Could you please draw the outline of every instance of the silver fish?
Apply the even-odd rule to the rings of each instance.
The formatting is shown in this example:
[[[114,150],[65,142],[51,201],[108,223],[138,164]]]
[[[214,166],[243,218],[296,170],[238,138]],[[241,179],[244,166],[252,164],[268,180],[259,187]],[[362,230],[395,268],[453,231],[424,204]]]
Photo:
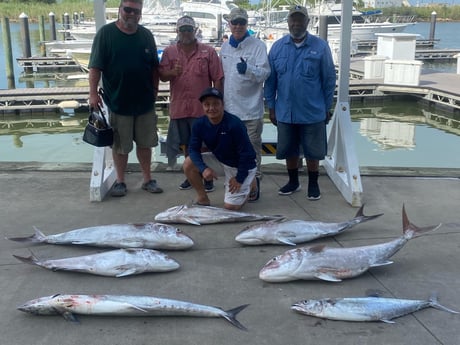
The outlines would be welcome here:
[[[62,233],[47,236],[34,226],[35,234],[27,237],[5,237],[13,241],[38,243],[61,244],[71,244],[104,247],[127,248],[166,249],[186,249],[192,247],[194,243],[192,239],[178,229],[169,225],[157,223],[141,223],[137,224],[118,224],[98,226],[78,229]]]
[[[328,298],[316,300],[307,300],[296,303],[291,306],[291,309],[303,314],[327,319],[349,321],[382,321],[388,323],[394,323],[391,319],[415,312],[425,308],[431,307],[454,314],[458,314],[458,312],[443,306],[438,303],[436,296],[432,296],[427,300],[417,300],[375,297],[341,298]]]
[[[283,282],[301,279],[308,280],[317,279],[334,282],[339,282],[343,279],[355,277],[365,272],[371,267],[391,264],[390,258],[397,252],[411,239],[421,235],[426,232],[435,230],[442,225],[420,228],[409,222],[403,205],[403,236],[389,242],[373,245],[348,248],[329,248],[324,245],[318,245],[307,247],[292,249],[270,260],[259,272],[259,278],[268,282]]]
[[[364,204],[357,212],[354,218],[348,221],[337,223],[329,223],[316,221],[294,220],[275,220],[249,226],[242,230],[235,238],[237,242],[248,245],[277,244],[295,245],[299,243],[307,242],[322,237],[333,236],[342,232],[358,224],[377,218],[384,214],[379,214],[366,217],[363,213]]]
[[[240,222],[247,221],[268,220],[281,219],[285,217],[279,215],[269,216],[233,211],[222,208],[207,206],[194,205],[190,206],[186,205],[180,205],[169,208],[165,211],[160,213],[155,216],[155,220],[166,223],[186,223],[195,225],[210,224],[229,222]]]
[[[55,271],[61,270],[72,271],[104,276],[121,277],[149,272],[165,272],[175,270],[179,268],[179,263],[164,253],[155,250],[139,248],[130,248],[126,249],[118,249],[96,254],[52,260],[40,260],[33,255],[26,257],[14,255],[14,257],[23,262]]]
[[[59,294],[51,296],[38,298],[27,302],[16,309],[36,315],[54,315],[61,314],[66,320],[73,321],[78,321],[75,314],[106,316],[112,315],[131,316],[184,316],[207,317],[221,317],[227,320],[233,325],[242,330],[248,330],[235,318],[238,313],[248,306],[248,303],[227,311],[220,308],[183,301],[146,296],[112,295],[62,295]]]

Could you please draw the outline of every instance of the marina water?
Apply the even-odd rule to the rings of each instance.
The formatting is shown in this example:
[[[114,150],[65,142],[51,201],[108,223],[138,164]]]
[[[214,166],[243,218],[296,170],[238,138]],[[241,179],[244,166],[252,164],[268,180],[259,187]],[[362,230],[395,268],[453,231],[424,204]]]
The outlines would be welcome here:
[[[421,104],[411,97],[400,99],[385,99],[351,103],[352,126],[358,161],[361,166],[396,167],[423,167],[460,168],[460,119],[458,114]],[[64,113],[8,115],[0,115],[0,162],[29,162],[33,161],[58,163],[91,162],[93,157],[93,148],[81,140],[87,114],[70,111]],[[73,86],[87,81],[68,81],[65,75],[61,74],[36,77],[24,76],[15,59],[22,56],[19,25],[11,22],[10,27],[12,38],[16,88],[33,87],[37,88],[46,87]],[[460,23],[437,23],[435,38],[439,40],[434,48],[459,48],[458,35]],[[456,64],[424,63],[424,69],[455,73]],[[39,55],[38,25],[33,23],[29,25],[31,37],[32,55]],[[428,38],[431,23],[417,23],[405,32],[419,34],[423,38]],[[0,88],[7,89],[3,46],[0,46]],[[160,118],[159,128],[161,137],[167,135],[167,108],[159,112]],[[269,140],[276,140],[276,128],[267,121],[264,130],[264,139]],[[166,157],[161,155],[159,147],[154,152],[153,161],[166,162]],[[279,162],[272,156],[263,156],[263,163]],[[135,154],[130,158],[135,162]]]

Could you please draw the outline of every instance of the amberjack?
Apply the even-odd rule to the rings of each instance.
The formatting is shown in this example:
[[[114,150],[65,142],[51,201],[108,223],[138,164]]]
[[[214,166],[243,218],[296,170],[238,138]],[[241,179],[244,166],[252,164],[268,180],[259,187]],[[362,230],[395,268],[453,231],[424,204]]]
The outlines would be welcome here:
[[[150,222],[151,223],[123,224],[117,224],[97,226],[77,229],[62,233],[51,235],[44,235],[38,228],[34,227],[35,231],[34,235],[23,237],[5,237],[10,240],[20,242],[42,243],[71,245],[82,245],[102,247],[129,248],[137,248],[179,250],[187,249],[193,246],[193,240],[187,235],[177,228],[170,225]]]
[[[370,216],[363,215],[364,204],[362,205],[353,219],[343,222],[328,222],[297,220],[274,220],[258,224],[248,226],[239,233],[234,239],[238,242],[247,245],[277,244],[294,245],[310,241],[323,237],[336,235],[358,224],[380,217],[383,213]]]
[[[197,225],[230,222],[238,222],[251,221],[266,220],[283,219],[285,216],[275,215],[270,216],[233,211],[222,208],[208,206],[194,205],[190,206],[186,205],[180,205],[169,208],[165,211],[160,213],[155,216],[155,220],[165,223],[181,223]]]
[[[28,264],[35,265],[54,271],[60,271],[58,270],[86,273],[103,276],[120,277],[135,275],[148,272],[166,272],[176,270],[180,267],[179,263],[164,253],[155,250],[140,248],[128,248],[113,250],[101,253],[59,259],[41,260],[32,255],[28,257],[13,255],[17,259]]]
[[[266,263],[259,273],[259,278],[268,282],[283,282],[302,279],[307,280],[318,279],[333,282],[339,282],[343,279],[355,277],[365,272],[370,268],[394,263],[389,259],[402,248],[411,239],[419,236],[427,232],[437,230],[441,225],[419,228],[410,222],[403,205],[402,213],[403,223],[403,236],[386,243],[364,246],[348,248],[331,248],[327,247],[323,244],[289,250]]]

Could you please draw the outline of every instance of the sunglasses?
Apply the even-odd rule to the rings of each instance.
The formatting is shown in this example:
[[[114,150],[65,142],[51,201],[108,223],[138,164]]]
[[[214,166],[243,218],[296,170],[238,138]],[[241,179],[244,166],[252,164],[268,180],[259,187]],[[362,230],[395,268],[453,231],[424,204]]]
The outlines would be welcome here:
[[[188,32],[190,33],[194,31],[196,29],[191,26],[183,26],[179,28],[179,32]]]
[[[238,25],[239,25],[243,26],[247,24],[247,21],[244,19],[234,19],[236,20],[231,20],[231,24],[235,26]]]
[[[125,6],[127,7],[123,7],[124,12],[128,14],[134,13],[132,14],[136,15],[141,15],[142,11],[141,9],[131,8],[133,7],[129,7]]]

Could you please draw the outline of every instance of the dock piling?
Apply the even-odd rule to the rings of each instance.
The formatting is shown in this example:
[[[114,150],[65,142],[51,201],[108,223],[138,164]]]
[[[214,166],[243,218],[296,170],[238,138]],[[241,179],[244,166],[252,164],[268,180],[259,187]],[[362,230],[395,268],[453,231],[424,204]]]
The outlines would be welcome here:
[[[15,80],[13,62],[12,46],[11,41],[11,36],[9,24],[9,18],[3,16],[2,23],[2,34],[3,48],[5,52],[5,57],[6,77],[8,84],[8,89],[15,89]]]
[[[56,21],[55,14],[52,12],[49,13],[50,29],[51,39],[52,41],[56,41],[57,40],[56,31]]]
[[[30,35],[29,28],[28,17],[25,13],[21,13],[19,17],[20,21],[20,28],[22,45],[23,53],[23,57],[26,58],[31,57],[31,52]],[[31,65],[30,66],[26,65],[24,69],[25,73],[32,73],[33,69]]]
[[[44,17],[42,14],[39,19],[39,28],[40,46],[40,55],[42,56],[46,56],[46,51],[44,42],[46,41],[45,34],[45,22]]]
[[[434,10],[431,14],[430,25],[430,30],[429,39],[433,41],[435,38],[435,30],[437,18],[437,14]]]

